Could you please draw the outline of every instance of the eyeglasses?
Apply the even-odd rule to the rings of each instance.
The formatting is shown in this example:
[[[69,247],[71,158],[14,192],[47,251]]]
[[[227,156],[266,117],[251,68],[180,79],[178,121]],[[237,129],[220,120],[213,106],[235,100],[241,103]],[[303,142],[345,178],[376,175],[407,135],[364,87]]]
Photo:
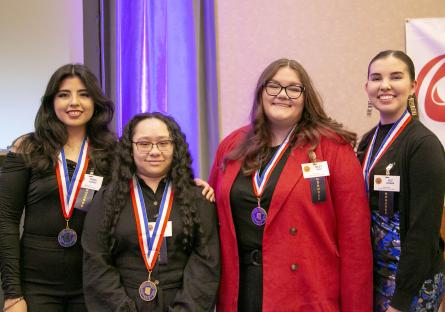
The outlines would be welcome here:
[[[287,96],[291,99],[298,99],[302,94],[305,90],[305,87],[301,85],[290,85],[285,87],[278,83],[276,82],[270,81],[265,84],[265,90],[268,95],[272,96],[276,96],[280,94],[282,90],[283,89],[284,89]]]
[[[147,141],[131,142],[136,145],[138,152],[142,154],[146,154],[152,151],[155,145],[160,152],[166,152],[170,150],[173,145],[173,140],[169,139],[167,140],[163,140],[156,143]]]

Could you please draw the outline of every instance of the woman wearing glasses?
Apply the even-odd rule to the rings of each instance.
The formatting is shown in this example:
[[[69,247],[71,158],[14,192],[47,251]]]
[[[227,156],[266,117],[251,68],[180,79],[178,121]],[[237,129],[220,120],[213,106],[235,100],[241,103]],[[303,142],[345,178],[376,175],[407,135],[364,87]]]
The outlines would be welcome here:
[[[258,81],[251,116],[251,124],[232,133],[220,143],[210,178],[210,183],[215,189],[220,228],[222,271],[217,308],[222,311],[372,311],[372,262],[370,238],[370,218],[360,166],[352,149],[356,136],[328,117],[322,109],[321,100],[304,68],[294,60],[280,59],[270,64],[263,72]]]
[[[178,125],[172,118],[158,113],[138,114],[127,124],[120,142],[111,183],[93,202],[85,223],[82,242],[84,249],[84,279],[85,297],[88,309],[92,311],[185,311],[211,311],[215,303],[219,279],[219,243],[215,208],[201,193],[201,189],[194,185],[190,156],[185,138]]]

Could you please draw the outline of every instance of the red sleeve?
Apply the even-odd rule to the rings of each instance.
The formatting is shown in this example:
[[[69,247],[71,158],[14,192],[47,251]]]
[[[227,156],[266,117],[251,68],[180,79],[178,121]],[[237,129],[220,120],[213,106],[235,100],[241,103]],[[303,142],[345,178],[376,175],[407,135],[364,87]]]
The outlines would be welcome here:
[[[372,250],[370,234],[370,213],[360,164],[349,144],[335,144],[336,147],[327,149],[327,157],[330,168],[330,185],[333,204],[336,212],[337,230],[337,237],[341,262],[340,272],[341,306],[341,312],[372,311],[373,284],[372,279]]]

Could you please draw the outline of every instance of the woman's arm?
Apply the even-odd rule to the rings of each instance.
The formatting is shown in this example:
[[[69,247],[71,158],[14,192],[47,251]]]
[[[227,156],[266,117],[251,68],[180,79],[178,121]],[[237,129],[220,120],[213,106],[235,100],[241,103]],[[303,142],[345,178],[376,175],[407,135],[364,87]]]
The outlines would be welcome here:
[[[120,281],[120,275],[116,268],[112,264],[112,257],[108,245],[103,241],[101,233],[103,226],[103,221],[105,212],[104,199],[104,190],[98,192],[93,200],[85,221],[82,237],[82,245],[84,250],[83,271],[84,294],[87,308],[92,311],[102,312],[115,311],[136,311],[135,303],[128,297],[123,286]]]
[[[178,292],[171,307],[171,311],[213,311],[216,299],[220,275],[220,250],[217,221],[216,210],[215,206],[207,201],[203,196],[198,201],[198,208],[201,228],[202,230],[200,237],[195,238],[195,245],[191,253],[184,271],[182,288]]]
[[[336,211],[337,225],[337,238],[340,260],[340,271],[341,311],[345,312],[362,311],[372,311],[372,250],[370,236],[370,213],[360,164],[349,145],[337,145],[337,149],[328,150],[329,156],[328,163],[330,171],[330,183],[333,205]]]
[[[21,287],[20,266],[20,236],[19,229],[20,221],[26,200],[30,175],[30,171],[26,166],[22,155],[10,152],[7,156],[0,173],[0,259],[1,275],[5,299],[13,299],[23,296]]]
[[[439,239],[445,188],[445,160],[444,151],[438,139],[431,135],[424,138],[410,150],[408,169],[404,178],[409,180],[409,190],[405,196],[409,197],[409,206],[403,208],[407,214],[406,219],[410,221],[406,226],[406,234],[402,242],[401,255],[396,278],[396,288],[390,305],[400,310],[408,309],[413,298],[417,293],[430,272],[432,259],[435,259],[440,251],[439,246]]]

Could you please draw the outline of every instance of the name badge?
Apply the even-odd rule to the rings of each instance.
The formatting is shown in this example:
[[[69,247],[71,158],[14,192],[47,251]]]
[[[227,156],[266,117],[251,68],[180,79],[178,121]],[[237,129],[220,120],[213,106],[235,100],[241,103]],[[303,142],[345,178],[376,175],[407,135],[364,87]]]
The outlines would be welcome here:
[[[83,182],[81,187],[83,188],[92,190],[97,191],[101,188],[103,180],[103,177],[91,174],[85,174]]]
[[[386,175],[374,175],[374,190],[377,191],[398,192],[400,192],[400,176]]]
[[[330,175],[328,166],[327,161],[323,161],[319,162],[305,163],[301,165],[304,178],[307,179],[319,177],[329,176]]]
[[[168,221],[166,227],[164,234],[164,237],[171,237],[172,235],[172,221]],[[157,222],[148,222],[148,226],[150,235],[151,237],[156,223]]]

